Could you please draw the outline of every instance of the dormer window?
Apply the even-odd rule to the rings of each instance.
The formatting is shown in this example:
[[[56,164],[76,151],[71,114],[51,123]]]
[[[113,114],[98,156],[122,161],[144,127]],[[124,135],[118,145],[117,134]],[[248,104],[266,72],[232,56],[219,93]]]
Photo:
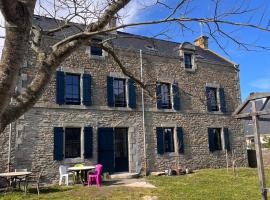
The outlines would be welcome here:
[[[180,45],[180,58],[182,62],[181,61],[181,66],[186,70],[184,71],[191,72],[195,72],[197,68],[195,58],[195,52],[196,50],[194,45],[188,42],[185,42]]]
[[[91,45],[90,50],[91,55],[96,56],[103,56],[103,52],[102,48],[96,46],[92,46]],[[94,43],[98,43],[97,44],[102,42],[102,40],[100,39],[92,39],[93,44]]]
[[[188,69],[192,69],[193,68],[192,63],[192,54],[190,53],[184,53],[184,60],[185,68]]]

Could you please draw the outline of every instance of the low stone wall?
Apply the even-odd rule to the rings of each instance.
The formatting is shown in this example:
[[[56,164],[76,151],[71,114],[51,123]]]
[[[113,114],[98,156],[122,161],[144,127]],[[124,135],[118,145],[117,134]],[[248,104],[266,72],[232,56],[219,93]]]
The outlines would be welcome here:
[[[263,156],[264,166],[270,168],[270,149],[263,149],[262,154],[263,152]]]

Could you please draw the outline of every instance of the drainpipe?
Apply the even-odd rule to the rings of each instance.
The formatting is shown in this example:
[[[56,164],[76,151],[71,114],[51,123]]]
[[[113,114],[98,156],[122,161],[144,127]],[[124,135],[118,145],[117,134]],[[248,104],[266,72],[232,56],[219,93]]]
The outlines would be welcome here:
[[[8,172],[10,172],[10,168],[11,164],[10,159],[11,161],[11,142],[12,128],[12,123],[10,123],[9,128],[10,128],[9,132],[9,136],[8,149]]]
[[[146,145],[146,141],[145,124],[145,116],[144,99],[144,90],[142,87],[141,91],[142,99],[141,98],[142,104],[142,116],[143,114],[142,119],[143,127],[144,143],[144,161],[145,177],[147,174],[147,162]],[[142,54],[142,50],[140,50],[140,60],[141,76],[141,82],[143,82],[143,69]]]

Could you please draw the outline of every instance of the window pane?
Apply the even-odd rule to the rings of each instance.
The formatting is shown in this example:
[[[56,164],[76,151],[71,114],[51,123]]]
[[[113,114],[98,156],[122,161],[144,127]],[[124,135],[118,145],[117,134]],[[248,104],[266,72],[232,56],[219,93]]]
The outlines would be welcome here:
[[[218,111],[219,109],[217,97],[217,88],[210,88],[208,91],[207,98],[208,102],[211,106],[211,111]]]
[[[165,83],[161,83],[161,96],[162,108],[172,109],[170,108],[172,108],[170,96],[170,84]]]
[[[173,128],[164,128],[164,148],[165,152],[174,152],[174,139]]]
[[[81,129],[79,128],[66,128],[65,131],[65,158],[72,158],[81,157]]]
[[[212,131],[214,131],[214,143],[217,151],[218,150],[222,150],[221,135],[221,129],[220,128],[216,128]]]
[[[66,74],[65,79],[65,100],[66,104],[80,105],[80,75],[72,74]]]
[[[192,68],[192,58],[191,60],[192,56],[193,55],[185,53],[184,56],[185,68]]]
[[[126,107],[127,103],[126,105],[126,100],[125,83],[125,79],[114,79],[113,88],[114,86],[114,94],[115,106],[118,107]]]

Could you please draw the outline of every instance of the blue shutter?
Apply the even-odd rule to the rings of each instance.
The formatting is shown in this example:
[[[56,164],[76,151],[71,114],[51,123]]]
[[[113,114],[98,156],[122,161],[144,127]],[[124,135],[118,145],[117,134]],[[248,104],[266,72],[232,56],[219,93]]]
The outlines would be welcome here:
[[[64,72],[61,71],[57,71],[56,76],[56,103],[60,105],[64,104],[65,102],[65,76]]]
[[[206,87],[206,95],[207,103],[206,101],[207,105],[207,111],[210,112],[212,111],[211,106],[211,99],[209,99],[208,95],[210,91],[210,87]]]
[[[182,127],[177,127],[177,132],[178,146],[178,152],[180,153],[184,153],[184,140],[183,131]]]
[[[162,127],[158,127],[156,128],[157,144],[157,153],[159,154],[163,154],[164,152],[164,138],[163,129]]]
[[[224,128],[223,130],[224,134],[224,143],[225,149],[229,151],[230,149],[230,138],[228,128]]]
[[[54,160],[58,160],[59,161],[63,160],[63,135],[64,129],[61,127],[54,127]]]
[[[108,76],[107,79],[107,102],[109,107],[114,107],[114,103],[115,105],[114,100],[113,85],[113,77]]]
[[[225,97],[224,88],[219,88],[219,92],[220,102],[220,108],[221,112],[225,113],[226,111],[226,104]]]
[[[208,128],[208,139],[209,147],[209,151],[212,152],[216,150],[214,138],[214,132],[213,128]]]
[[[91,75],[89,74],[83,74],[83,104],[87,106],[91,106],[92,102],[91,95]]]
[[[180,110],[180,93],[179,88],[177,83],[175,83],[172,85],[173,93],[174,108],[176,110]]]
[[[93,152],[93,134],[92,127],[85,127],[84,130],[84,158],[92,158]]]
[[[136,88],[135,81],[131,79],[128,79],[128,89],[129,103],[129,107],[135,109],[136,107]]]
[[[158,109],[162,109],[162,105],[161,92],[161,84],[159,83],[157,83],[156,92],[157,106]]]

